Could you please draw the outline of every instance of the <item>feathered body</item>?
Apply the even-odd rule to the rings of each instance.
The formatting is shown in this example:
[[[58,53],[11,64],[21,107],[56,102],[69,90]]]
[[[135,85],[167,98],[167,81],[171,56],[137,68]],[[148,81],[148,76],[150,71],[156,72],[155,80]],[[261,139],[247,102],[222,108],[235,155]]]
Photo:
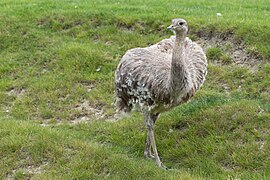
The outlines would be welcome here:
[[[172,54],[175,41],[175,36],[163,40],[152,46],[144,48],[135,48],[128,51],[126,53],[121,60],[117,68],[115,75],[115,94],[117,98],[116,103],[118,110],[130,111],[136,105],[147,107],[154,113],[165,111],[186,101],[195,94],[196,91],[200,88],[204,81],[207,70],[206,58],[203,49],[186,37],[183,45],[184,47],[182,55],[188,69],[187,80],[184,85],[183,89],[173,93],[174,89],[171,86]]]
[[[119,111],[131,111],[137,104],[144,115],[144,119],[148,131],[147,135],[146,146],[144,153],[145,157],[154,159],[159,167],[166,168],[161,162],[157,152],[154,136],[154,125],[160,113],[168,110],[180,104],[188,101],[203,84],[207,71],[207,64],[206,57],[201,47],[186,37],[188,29],[186,20],[178,18],[180,19],[172,19],[172,25],[168,28],[173,31],[174,31],[175,35],[156,44],[149,47],[141,48],[135,48],[127,51],[125,55],[122,58],[115,73],[115,85],[116,105]]]

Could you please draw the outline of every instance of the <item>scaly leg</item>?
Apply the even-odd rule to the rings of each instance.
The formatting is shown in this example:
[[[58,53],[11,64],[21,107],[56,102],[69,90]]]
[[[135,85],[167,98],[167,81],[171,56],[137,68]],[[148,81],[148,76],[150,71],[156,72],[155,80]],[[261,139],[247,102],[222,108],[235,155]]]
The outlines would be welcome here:
[[[167,169],[167,167],[163,165],[163,164],[160,160],[157,150],[154,136],[154,132],[153,127],[154,129],[154,124],[158,116],[159,115],[151,116],[149,112],[144,112],[144,116],[147,128],[148,133],[147,134],[148,138],[147,136],[146,148],[144,154],[148,157],[149,157],[148,155],[152,156],[151,150],[151,146],[154,154],[154,160],[155,160],[157,165],[162,168],[165,169]]]
[[[151,144],[149,136],[149,133],[147,132],[146,144],[144,154],[145,157],[148,158],[154,159],[154,156],[152,155],[151,148]],[[144,121],[147,126],[148,119],[150,118],[150,116],[149,112],[145,111],[144,110],[143,116],[144,114]]]
[[[149,133],[147,133],[146,145],[144,153],[144,155],[146,158],[150,158],[154,160],[156,158],[152,155],[151,148],[151,144],[149,136]]]
[[[146,158],[150,158],[154,160],[155,160],[155,156],[153,156],[151,149],[151,147],[150,136],[148,132],[147,131],[146,145],[144,153],[144,155]],[[153,122],[153,126],[154,125],[159,115],[160,114],[155,114],[157,115],[151,115],[150,118],[151,118]],[[149,117],[148,111],[147,113],[144,113],[144,119],[146,126],[147,124],[147,120]]]

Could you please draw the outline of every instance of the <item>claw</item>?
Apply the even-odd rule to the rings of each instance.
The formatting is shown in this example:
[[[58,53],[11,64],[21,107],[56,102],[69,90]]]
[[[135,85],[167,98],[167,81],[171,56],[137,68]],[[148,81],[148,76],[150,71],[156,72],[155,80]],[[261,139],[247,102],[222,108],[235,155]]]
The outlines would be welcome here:
[[[150,152],[146,151],[144,153],[145,158],[149,159],[152,158],[150,159],[155,160],[155,158]]]
[[[158,166],[161,168],[165,170],[170,170],[162,163]]]
[[[153,161],[157,161],[156,160],[155,156],[151,154],[152,153],[148,151],[144,151],[144,156],[148,159],[152,159]],[[157,166],[165,170],[169,170],[169,168],[168,168],[161,162],[156,162]]]

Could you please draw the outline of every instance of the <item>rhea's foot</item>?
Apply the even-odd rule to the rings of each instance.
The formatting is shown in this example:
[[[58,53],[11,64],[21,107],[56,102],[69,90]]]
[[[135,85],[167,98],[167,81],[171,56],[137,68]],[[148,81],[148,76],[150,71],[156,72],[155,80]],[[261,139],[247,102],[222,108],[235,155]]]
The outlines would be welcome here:
[[[144,151],[144,156],[148,159],[150,159],[155,160],[154,154],[153,156],[152,153],[149,151]]]
[[[158,164],[159,167],[165,170],[169,170],[161,161],[160,164]]]

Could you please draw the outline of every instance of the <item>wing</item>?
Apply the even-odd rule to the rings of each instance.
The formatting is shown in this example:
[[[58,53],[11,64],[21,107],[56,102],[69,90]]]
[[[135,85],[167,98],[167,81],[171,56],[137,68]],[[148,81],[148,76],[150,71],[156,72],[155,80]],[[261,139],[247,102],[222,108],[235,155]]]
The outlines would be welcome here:
[[[171,56],[172,52],[173,42],[171,38],[170,39],[166,39],[156,44],[146,48],[137,48],[127,51],[121,60],[117,68],[115,75],[115,94],[118,99],[116,105],[120,109],[129,109],[131,108],[130,104],[135,103],[145,103],[149,105],[155,104],[156,101],[169,102],[169,94],[167,90],[167,86],[170,73]]]
[[[199,89],[202,85],[205,80],[205,79],[207,72],[207,60],[205,54],[202,49],[197,43],[193,42],[188,38],[187,39],[186,37],[184,46],[185,48],[184,56],[185,56],[186,63],[190,72],[191,77],[194,85],[195,91]]]

